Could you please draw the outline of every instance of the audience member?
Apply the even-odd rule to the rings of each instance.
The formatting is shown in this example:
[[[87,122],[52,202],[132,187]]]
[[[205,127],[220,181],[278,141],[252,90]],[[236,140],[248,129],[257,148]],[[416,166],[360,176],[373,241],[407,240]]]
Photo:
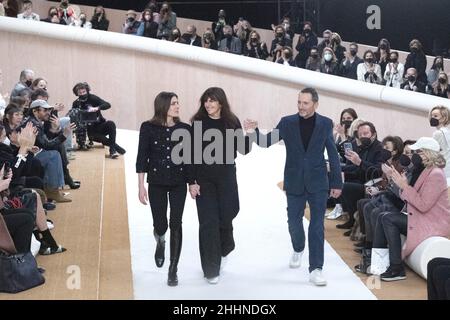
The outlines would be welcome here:
[[[123,33],[128,34],[136,35],[140,25],[140,22],[136,20],[137,15],[136,11],[132,10],[128,10],[126,14],[127,19],[123,25],[122,30]]]
[[[142,13],[141,22],[140,20],[140,25],[137,31],[137,35],[152,38],[157,38],[158,29],[159,25],[154,20],[152,9],[145,9]]]
[[[443,61],[444,61],[442,56],[438,56],[434,58],[433,64],[427,75],[427,84],[430,88],[438,79],[440,71],[444,72],[444,65]]]
[[[189,25],[187,28],[186,32],[184,33],[182,37],[186,43],[187,44],[193,46],[201,47],[202,45],[202,39],[201,37],[197,35],[197,28],[193,25]]]
[[[412,91],[416,92],[425,93],[426,85],[418,79],[417,70],[414,68],[409,68],[406,73],[406,81],[401,85],[401,89]]]
[[[357,68],[358,81],[363,81],[368,83],[381,84],[382,80],[381,67],[375,63],[374,54],[371,50],[367,50],[364,54],[363,59],[364,57],[364,63],[360,63]]]
[[[110,22],[107,18],[106,16],[106,12],[103,6],[99,5],[94,9],[94,13],[90,21],[93,29],[108,31],[109,26]]]
[[[394,51],[393,50],[390,54],[389,62],[386,66],[384,75],[384,79],[386,83],[386,86],[389,87],[400,88],[403,81],[404,68],[403,64],[399,62],[399,56],[398,52]]]
[[[13,97],[19,96],[20,92],[27,88],[31,90],[30,88],[34,79],[34,73],[33,71],[29,69],[24,69],[26,70],[21,71],[19,81],[15,86],[10,95],[10,98],[15,98]]]
[[[218,49],[218,46],[213,32],[212,29],[208,28],[207,29],[203,34],[202,39],[202,44],[203,48],[211,49],[216,50]]]
[[[312,23],[307,20],[304,24],[303,32],[299,37],[297,44],[296,49],[298,53],[295,60],[297,67],[302,68],[306,68],[306,64],[310,54],[312,48],[317,48],[318,40],[316,34],[312,30]]]
[[[357,69],[359,64],[365,62],[358,55],[358,46],[355,42],[351,43],[349,49],[349,53],[345,52],[345,59],[343,62],[341,67],[342,71],[342,75],[347,78],[357,80]]]
[[[340,70],[339,69],[339,65],[337,61],[336,57],[332,49],[328,47],[326,48],[325,48],[323,52],[323,56],[320,68],[320,72],[323,73],[333,75],[339,75]]]
[[[17,15],[17,18],[22,19],[38,21],[40,21],[40,19],[39,15],[33,12],[33,6],[31,1],[29,0],[24,0],[23,2],[22,13]]]
[[[445,106],[436,106],[431,109],[429,116],[429,122],[432,127],[437,129],[433,133],[433,138],[439,143],[440,151],[446,161],[446,165],[444,171],[447,178],[450,183],[450,127],[449,129],[450,121],[450,113],[449,109]]]
[[[410,42],[410,49],[411,53],[407,57],[405,65],[405,74],[409,68],[414,68],[417,72],[417,80],[422,83],[427,84],[427,79],[426,70],[427,62],[426,58],[422,45],[420,41],[415,39]]]
[[[223,29],[224,38],[219,42],[218,46],[218,50],[235,54],[241,54],[242,52],[241,42],[238,38],[233,36],[232,31],[232,27],[228,25],[226,25]]]
[[[317,47],[313,47],[310,52],[309,57],[306,63],[306,69],[308,70],[320,72],[321,60]]]
[[[272,42],[270,51],[270,55],[274,58],[273,59],[274,62],[278,61],[281,57],[283,48],[287,46],[292,48],[292,40],[287,37],[284,28],[280,25],[275,28],[275,38]]]
[[[248,42],[247,43],[244,48],[244,55],[254,58],[265,60],[267,59],[269,55],[268,51],[267,46],[264,42],[261,42],[260,36],[258,32],[254,30],[250,33],[250,37]]]
[[[218,14],[218,19],[216,22],[212,23],[212,30],[214,33],[215,38],[217,42],[217,43],[221,41],[222,40],[224,36],[223,32],[223,28],[228,24],[226,21],[226,14],[225,10],[221,9]]]

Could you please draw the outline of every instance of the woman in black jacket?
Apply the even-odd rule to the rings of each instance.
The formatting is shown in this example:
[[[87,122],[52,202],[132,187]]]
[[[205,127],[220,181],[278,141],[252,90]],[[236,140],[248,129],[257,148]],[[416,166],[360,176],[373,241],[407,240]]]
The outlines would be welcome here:
[[[184,164],[174,164],[171,157],[172,149],[177,145],[177,141],[172,141],[171,137],[174,130],[185,129],[189,135],[189,125],[180,121],[178,98],[176,94],[171,92],[161,92],[155,99],[154,103],[155,113],[151,120],[143,122],[140,129],[139,144],[136,167],[139,179],[139,201],[146,206],[149,200],[153,218],[154,234],[157,245],[155,255],[155,260],[157,267],[162,267],[165,259],[165,234],[168,228],[167,213],[167,203],[170,202],[170,262],[168,280],[169,287],[178,285],[177,267],[181,251],[182,241],[182,217],[187,191]],[[145,173],[147,173],[148,193],[145,187],[144,181]]]
[[[196,200],[199,223],[200,254],[202,267],[205,277],[210,284],[217,284],[219,280],[220,269],[224,266],[225,258],[235,247],[232,222],[239,211],[239,201],[235,161],[238,151],[243,154],[249,153],[250,145],[248,136],[244,136],[239,119],[231,111],[225,92],[221,88],[213,87],[206,90],[200,98],[200,108],[192,118],[191,139],[193,143],[191,165],[188,165],[188,179],[190,196]],[[193,145],[198,141],[203,141],[201,146]],[[212,137],[214,142],[210,143]]]
[[[94,14],[91,20],[92,28],[95,29],[99,30],[108,31],[110,21],[106,18],[106,13],[104,8],[102,7],[104,6],[97,6],[95,9]]]
[[[415,39],[410,42],[410,49],[411,53],[407,57],[404,70],[404,77],[406,77],[407,70],[414,67],[417,71],[417,80],[421,82],[426,84],[428,79],[425,70],[426,72],[427,61],[425,53],[423,52],[423,48],[421,42]]]

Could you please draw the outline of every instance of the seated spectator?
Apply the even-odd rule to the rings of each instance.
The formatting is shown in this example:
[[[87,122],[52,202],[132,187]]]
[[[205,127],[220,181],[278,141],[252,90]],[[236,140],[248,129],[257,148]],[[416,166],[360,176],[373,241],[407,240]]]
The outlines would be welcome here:
[[[417,142],[414,140],[408,140],[404,141],[404,150],[403,154],[410,158],[411,160],[413,153],[413,152],[410,147],[412,145]]]
[[[223,29],[224,38],[219,42],[218,46],[218,50],[235,54],[241,54],[242,52],[241,42],[238,38],[233,36],[232,34],[232,30],[231,26],[226,25]]]
[[[250,24],[247,20],[239,20],[237,24],[234,28],[234,32],[237,38],[240,39],[241,43],[241,48],[245,48],[245,47],[249,40],[250,36],[250,34],[253,30]]]
[[[309,57],[306,63],[306,68],[307,70],[316,71],[320,72],[321,60],[317,47],[312,47],[310,52]]]
[[[389,87],[400,88],[403,81],[402,75],[404,74],[404,65],[398,61],[399,57],[399,56],[398,52],[394,51],[390,52],[390,57],[389,62],[386,66],[384,75],[384,79],[386,83],[386,86]]]
[[[322,73],[333,75],[339,75],[339,66],[335,55],[334,54],[333,50],[328,47],[324,49],[323,53],[323,57],[321,62],[320,71]]]
[[[337,149],[339,154],[341,158],[340,160],[345,163],[345,152],[344,143],[349,142],[351,143],[354,139],[353,134],[350,130],[352,124],[354,120],[358,118],[356,111],[352,108],[345,108],[341,113],[340,117],[340,121],[334,127],[334,137]]]
[[[407,57],[405,65],[405,71],[404,78],[409,68],[414,68],[417,74],[416,76],[418,81],[426,85],[427,81],[426,69],[427,63],[426,56],[423,50],[422,44],[419,40],[415,39],[410,42],[410,49],[411,53]]]
[[[406,178],[393,169],[392,180],[400,189],[401,198],[407,202],[407,214],[389,213],[382,216],[381,221],[384,232],[376,234],[374,240],[374,248],[388,248],[390,266],[380,277],[382,281],[392,281],[405,279],[406,277],[402,260],[409,256],[419,244],[428,238],[434,236],[448,237],[450,233],[450,207],[448,195],[446,178],[443,169],[445,165],[445,160],[439,152],[439,145],[433,138],[420,138],[417,143],[411,146],[411,150],[416,150],[425,169],[424,169],[413,187],[409,185]],[[402,249],[400,234],[406,235],[406,242]]]
[[[437,257],[428,262],[427,267],[427,284],[428,300],[450,300],[450,259]]]
[[[383,148],[381,143],[377,138],[377,133],[374,125],[369,122],[364,122],[358,126],[358,137],[361,143],[359,147],[355,140],[353,143],[353,150],[348,150],[345,155],[347,161],[346,165],[342,168],[345,178],[345,182],[340,199],[342,204],[343,210],[349,214],[349,220],[342,224],[335,226],[340,229],[350,229],[354,226],[355,219],[354,215],[357,210],[357,201],[365,197],[365,187],[364,185],[367,181],[381,176],[381,164],[383,163],[382,152]],[[349,233],[344,235],[350,235]]]
[[[270,52],[270,54],[273,58],[273,62],[274,62],[278,61],[281,57],[283,48],[287,46],[292,48],[292,40],[286,36],[286,34],[284,28],[280,25],[275,28],[275,38],[272,42]]]
[[[202,44],[203,48],[211,49],[216,50],[218,49],[217,43],[213,32],[209,27],[204,33],[202,39]]]
[[[439,97],[446,98],[446,99],[450,98],[450,88],[448,79],[448,75],[444,72],[440,72],[437,81],[432,85],[432,89],[431,94]]]
[[[433,64],[427,75],[427,85],[431,88],[434,83],[438,80],[439,74],[441,71],[444,72],[444,65],[443,61],[444,61],[442,56],[436,56],[434,60]]]
[[[333,51],[335,55],[338,66],[340,66],[344,60],[345,58],[346,47],[342,46],[342,41],[340,35],[337,33],[332,33],[330,43],[330,47]]]
[[[160,13],[159,15],[160,10],[158,10],[158,6],[157,5],[156,0],[151,0],[146,6],[144,9],[150,9],[152,13],[153,17],[153,21],[158,24],[160,23]]]
[[[30,88],[34,79],[34,73],[33,71],[29,69],[24,69],[26,70],[21,71],[19,81],[15,86],[10,95],[11,99],[19,95],[20,92],[24,89],[28,88],[31,90]]]
[[[311,52],[312,48],[317,48],[318,40],[316,34],[312,30],[312,23],[308,21],[304,23],[303,31],[298,40],[297,44],[296,49],[298,53],[295,59],[297,67],[302,68],[306,68],[306,64]]]
[[[386,67],[389,62],[391,49],[390,46],[390,42],[386,39],[382,38],[379,42],[377,50],[374,54],[375,63],[381,66],[381,74],[384,75],[386,70]],[[382,84],[385,84],[384,79],[383,80]]]
[[[285,32],[286,37],[291,40],[292,43],[295,35],[295,34],[293,30],[291,28],[291,21],[289,17],[288,16],[284,16],[278,25],[271,24],[272,30],[275,31],[277,27],[278,26],[282,26]]]
[[[60,19],[59,15],[58,8],[54,6],[51,6],[48,11],[48,15],[47,18],[41,20],[41,21],[49,23],[61,24],[64,25],[66,24],[64,20],[62,19]]]
[[[22,19],[38,21],[40,21],[40,18],[38,14],[34,13],[33,12],[33,6],[31,1],[29,0],[24,0],[23,3],[22,13],[17,15],[17,18]]]
[[[289,47],[284,47],[282,51],[282,55],[280,59],[276,62],[279,64],[282,64],[288,66],[296,66],[293,57],[293,50]]]
[[[223,28],[227,25],[228,25],[226,21],[226,14],[225,10],[221,9],[218,13],[218,20],[215,22],[213,22],[211,27],[215,37],[215,39],[217,42],[217,43],[221,41],[222,40],[224,36],[223,32]]]
[[[31,238],[35,223],[31,214],[20,209],[16,209],[16,213],[3,216],[2,217],[10,234],[17,252],[23,254],[31,251]],[[0,201],[0,207],[1,205],[1,199]]]
[[[181,37],[181,33],[180,29],[175,27],[171,32],[170,36],[168,40],[169,41],[184,44],[186,44],[185,40]]]
[[[189,25],[187,28],[186,32],[182,37],[186,43],[187,44],[192,46],[196,46],[201,47],[202,45],[202,41],[201,37],[197,35],[197,30],[195,26],[193,25]]]
[[[407,80],[402,84],[401,85],[401,89],[412,91],[416,92],[425,93],[425,90],[426,84],[418,80],[417,71],[415,68],[409,68],[406,73],[406,78]]]
[[[446,161],[446,165],[444,169],[445,175],[450,183],[450,127],[450,110],[445,106],[436,106],[431,109],[429,116],[430,125],[436,129],[433,133],[433,138],[439,143],[440,151]]]
[[[176,13],[172,11],[171,7],[170,6],[167,2],[163,2],[160,13],[160,20],[157,38],[166,40],[169,38],[172,31],[177,26],[176,23]]]
[[[14,17],[18,17],[17,16],[19,12],[19,6],[17,0],[1,0],[0,3],[0,12],[1,10],[0,16]]]
[[[264,42],[261,42],[260,36],[258,32],[254,30],[250,33],[250,37],[248,42],[247,43],[244,47],[244,55],[250,57],[259,59],[266,60],[269,55],[268,51],[267,46]]]
[[[78,18],[74,15],[72,16],[73,18],[69,26],[80,27],[80,28],[91,29],[92,27],[92,25],[90,21],[87,21],[86,13],[81,12]]]
[[[367,50],[363,55],[364,63],[360,63],[357,68],[358,81],[363,81],[369,83],[381,84],[382,80],[381,67],[375,63],[374,55],[371,50]]]
[[[123,33],[128,34],[136,35],[140,25],[140,22],[136,20],[137,15],[136,11],[132,10],[128,10],[126,14],[127,19],[123,25],[122,30]]]
[[[47,81],[43,78],[37,78],[32,82],[31,89],[33,91],[37,89],[42,89],[46,91],[47,89]]]
[[[59,18],[64,21],[66,25],[69,25],[72,21],[72,17],[75,13],[72,7],[69,6],[69,1],[67,0],[61,0],[60,4],[58,8],[59,14]]]
[[[107,19],[105,10],[103,6],[99,5],[94,9],[94,13],[90,21],[93,29],[106,31],[108,30],[110,21]]]
[[[332,31],[327,29],[323,33],[323,39],[318,45],[318,50],[320,55],[322,56],[323,54],[323,52],[326,47],[330,47],[331,41]]]
[[[358,55],[358,46],[355,42],[351,43],[349,49],[350,47],[349,53],[345,52],[345,59],[342,63],[341,69],[342,71],[342,75],[347,78],[357,80],[357,69],[359,64],[365,62]]]
[[[154,22],[153,13],[150,9],[145,9],[142,13],[142,17],[141,19],[139,28],[137,32],[137,35],[151,38],[157,38],[158,28],[158,23]]]

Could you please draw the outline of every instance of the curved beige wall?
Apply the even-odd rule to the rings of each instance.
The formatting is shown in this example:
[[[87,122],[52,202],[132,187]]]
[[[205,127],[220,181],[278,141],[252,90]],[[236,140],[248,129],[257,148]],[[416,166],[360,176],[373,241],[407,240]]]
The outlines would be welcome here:
[[[427,124],[426,111],[438,101],[448,101],[418,94],[405,96],[406,92],[395,89],[380,91],[380,86],[369,85],[359,82],[283,66],[244,57],[240,57],[198,48],[182,59],[174,57],[181,55],[178,47],[188,52],[190,47],[154,40],[89,30],[85,33],[78,29],[29,21],[27,27],[43,29],[55,27],[57,36],[52,38],[1,29],[0,59],[8,64],[2,64],[4,79],[4,88],[12,88],[22,68],[32,68],[38,75],[48,79],[51,102],[63,102],[69,106],[74,99],[70,89],[77,81],[89,81],[95,93],[112,103],[112,109],[104,113],[107,118],[115,120],[121,129],[138,129],[141,122],[152,115],[152,103],[156,94],[163,90],[175,91],[179,96],[182,107],[182,118],[187,121],[198,107],[198,100],[202,92],[209,86],[219,86],[225,89],[235,112],[242,121],[247,117],[259,120],[262,128],[272,128],[282,115],[296,113],[297,92],[305,85],[313,84],[322,88],[319,92],[321,98],[319,112],[336,120],[343,108],[354,107],[361,117],[374,122],[381,136],[393,134],[408,138],[416,138],[423,135],[430,135],[432,131]],[[238,63],[259,68],[259,75],[230,69],[223,66]],[[195,54],[209,56],[222,62],[220,66],[201,62]],[[414,108],[408,108],[402,97],[418,99]],[[177,48],[170,57],[157,54],[158,50],[169,52],[167,47]],[[103,38],[104,45],[87,43],[96,37]],[[279,72],[281,81],[265,73],[265,68],[271,72]],[[141,51],[141,43],[151,48],[153,53]],[[121,46],[107,45],[115,37]],[[398,98],[398,103],[384,103],[375,101],[394,101]],[[73,40],[61,40],[66,36]],[[6,20],[10,25],[14,19]],[[340,85],[343,91],[336,90]],[[367,95],[367,99],[360,98]]]

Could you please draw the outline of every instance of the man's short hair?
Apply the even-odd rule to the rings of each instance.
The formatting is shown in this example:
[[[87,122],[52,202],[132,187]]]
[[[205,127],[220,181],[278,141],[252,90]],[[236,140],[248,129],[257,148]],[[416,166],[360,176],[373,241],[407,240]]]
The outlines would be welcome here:
[[[50,97],[49,96],[48,92],[45,90],[40,88],[36,88],[31,94],[30,99],[31,101],[35,101],[39,96],[46,98]]]
[[[373,123],[371,122],[365,121],[367,122],[362,122],[362,123],[358,125],[357,130],[359,130],[359,128],[363,126],[367,126],[369,127],[372,134],[373,135],[377,133],[376,129]]]
[[[312,98],[312,101],[316,103],[319,101],[319,97],[317,92],[316,89],[309,87],[302,89],[301,92],[303,94],[307,94],[307,93],[311,94]]]

